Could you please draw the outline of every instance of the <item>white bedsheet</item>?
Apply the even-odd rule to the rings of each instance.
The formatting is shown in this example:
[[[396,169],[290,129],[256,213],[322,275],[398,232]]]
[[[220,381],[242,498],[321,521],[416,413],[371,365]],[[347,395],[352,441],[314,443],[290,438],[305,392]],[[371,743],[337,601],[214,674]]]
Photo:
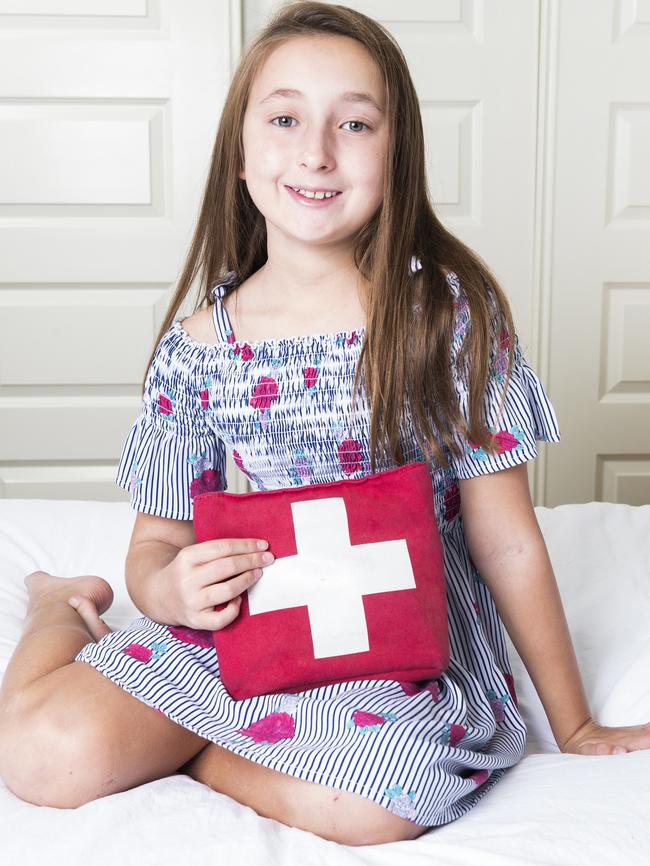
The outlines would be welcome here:
[[[186,776],[173,776],[69,810],[33,806],[15,797],[0,781],[0,863],[9,864],[126,864],[372,864],[379,866],[503,866],[533,864],[602,866],[650,864],[650,750],[615,756],[591,757],[559,754],[537,695],[512,645],[510,651],[520,705],[529,727],[527,754],[467,815],[416,840],[370,847],[344,847],[262,817]],[[594,717],[604,724],[640,724],[650,720],[650,507],[591,503],[535,509],[549,548]],[[26,603],[23,575],[40,568],[63,577],[86,573],[102,574],[115,590],[115,603],[103,617],[112,628],[121,628],[137,615],[124,586],[123,567],[134,515],[127,503],[0,499],[0,676],[20,636]]]

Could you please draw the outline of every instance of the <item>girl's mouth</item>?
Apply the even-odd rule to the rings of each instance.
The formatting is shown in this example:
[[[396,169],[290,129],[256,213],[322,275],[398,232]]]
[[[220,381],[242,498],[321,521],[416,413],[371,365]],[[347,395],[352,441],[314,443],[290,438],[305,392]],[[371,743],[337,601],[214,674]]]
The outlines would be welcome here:
[[[309,197],[295,190],[292,187],[284,185],[291,196],[297,201],[304,205],[311,207],[321,207],[326,206],[337,200],[343,194],[339,191],[334,195],[327,197]]]

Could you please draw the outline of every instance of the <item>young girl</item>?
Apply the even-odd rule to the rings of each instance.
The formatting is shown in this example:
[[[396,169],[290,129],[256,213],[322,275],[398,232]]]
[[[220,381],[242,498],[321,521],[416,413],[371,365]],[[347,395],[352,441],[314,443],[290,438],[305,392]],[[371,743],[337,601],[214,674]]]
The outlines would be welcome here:
[[[411,838],[465,815],[524,753],[526,735],[504,642],[504,623],[540,695],[561,751],[602,755],[650,747],[650,727],[606,728],[591,719],[551,567],[530,499],[526,463],[536,456],[536,440],[559,441],[556,418],[541,384],[520,353],[505,295],[487,266],[438,222],[427,197],[423,135],[417,97],[401,50],[378,23],[344,6],[306,2],[283,7],[250,48],[237,70],[224,106],[196,235],[148,368],[142,411],[125,444],[116,482],[130,491],[137,514],[126,564],[128,590],[143,615],[114,633],[99,618],[112,602],[111,588],[100,577],[58,578],[39,571],[26,578],[30,603],[23,635],[6,673],[2,690],[0,773],[13,792],[32,803],[70,807],[180,771],[281,822],[353,845]],[[222,685],[210,635],[236,618],[242,596],[273,558],[262,538],[228,538],[196,544],[192,527],[192,498],[201,491],[225,488],[226,448],[257,490],[352,479],[420,459],[429,464],[445,558],[451,658],[448,669],[434,680],[411,684],[388,680],[354,681],[300,692],[234,701]],[[174,319],[198,272],[203,293],[193,316]]]

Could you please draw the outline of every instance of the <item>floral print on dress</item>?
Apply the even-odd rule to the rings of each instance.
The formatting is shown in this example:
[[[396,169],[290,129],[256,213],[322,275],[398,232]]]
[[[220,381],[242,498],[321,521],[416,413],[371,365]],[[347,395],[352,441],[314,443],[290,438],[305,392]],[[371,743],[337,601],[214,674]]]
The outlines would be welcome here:
[[[185,643],[205,648],[214,649],[213,637],[213,632],[209,630],[200,630],[178,625],[179,626],[169,625],[168,630],[173,637]]]
[[[143,478],[138,475],[138,466],[137,461],[135,458],[132,463],[130,469],[129,488],[129,492],[132,496],[135,491],[135,489],[143,483]]]
[[[346,475],[350,475],[362,468],[363,464],[362,455],[362,445],[358,440],[350,438],[346,438],[338,445],[338,456],[342,471]]]
[[[211,411],[210,406],[210,390],[213,385],[213,381],[212,377],[206,377],[203,381],[199,390],[199,397],[202,411],[207,414]]]
[[[508,332],[502,328],[499,334],[498,346],[493,364],[490,365],[489,374],[490,378],[500,384],[504,383],[508,365],[508,355],[511,344],[510,338]]]
[[[295,486],[301,486],[304,484],[311,484],[313,479],[313,472],[312,463],[302,448],[296,448],[293,453],[294,457],[292,466],[288,470],[292,485]]]
[[[439,741],[441,744],[453,747],[457,745],[463,738],[467,732],[466,728],[462,725],[453,723],[445,722]]]
[[[346,724],[347,729],[357,728],[361,734],[380,731],[385,722],[396,722],[398,717],[394,713],[390,712],[383,714],[376,714],[360,710],[356,710],[353,714],[352,718]]]
[[[426,691],[430,693],[433,699],[433,703],[437,703],[440,699],[441,695],[440,683],[438,680],[434,680],[423,687],[418,686],[417,683],[407,682],[400,682],[399,684],[406,695],[410,697],[411,696],[418,695]]]
[[[443,471],[434,475],[433,486],[435,496],[441,500],[442,510],[444,520],[448,523],[452,522],[459,513],[460,509],[460,489],[456,478],[452,473]]]
[[[278,399],[278,383],[274,378],[266,376],[261,376],[256,384],[249,402],[254,409],[258,410],[259,414],[256,420],[256,427],[266,430],[270,416],[269,410],[273,402]]]
[[[244,728],[239,729],[238,733],[251,738],[258,743],[262,742],[275,743],[281,740],[294,738],[295,730],[294,720],[292,716],[285,712],[272,713]]]
[[[256,486],[258,490],[262,490],[266,489],[264,483],[260,478],[245,467],[243,459],[237,450],[234,449],[232,453],[235,464]]]
[[[524,440],[524,433],[516,424],[508,429],[495,432],[490,430],[497,445],[497,453],[501,454],[512,451],[516,452],[522,450],[522,443]],[[485,450],[470,440],[466,446],[466,451],[474,460],[481,461],[486,461],[490,458]]]
[[[518,700],[515,688],[514,680],[513,675],[507,672],[503,674],[510,695],[516,708],[518,706]]]
[[[212,461],[204,451],[201,455],[192,454],[188,458],[188,462],[192,467],[194,477],[190,485],[190,499],[202,493],[219,491],[223,490],[221,471],[213,469]]]
[[[122,650],[123,653],[143,663],[148,663],[152,656],[152,650],[140,644],[132,643]]]
[[[240,361],[245,363],[251,360],[255,357],[255,353],[248,343],[239,344],[239,343],[233,341],[232,346],[229,352],[229,356],[231,360]]]
[[[390,798],[389,810],[400,817],[413,821],[416,813],[416,809],[414,805],[414,801],[417,796],[417,792],[412,790],[405,794],[403,787],[399,785],[394,785],[385,789],[385,795]]]
[[[484,783],[488,779],[491,774],[491,771],[486,769],[476,770],[472,768],[467,768],[460,772],[460,776],[466,779],[470,779],[477,787]]]
[[[503,722],[505,718],[504,706],[511,700],[510,694],[503,694],[499,697],[493,689],[489,688],[486,693],[495,717],[496,722]]]
[[[303,380],[305,389],[310,393],[314,393],[315,386],[318,380],[319,371],[317,366],[308,366],[303,368]]]
[[[175,391],[169,389],[167,393],[161,390],[158,395],[156,406],[156,412],[166,421],[170,421],[174,420],[174,412],[176,405],[176,398]]]
[[[354,330],[348,337],[348,332],[343,332],[338,335],[336,339],[336,345],[340,347],[356,345],[361,342],[361,333]]]

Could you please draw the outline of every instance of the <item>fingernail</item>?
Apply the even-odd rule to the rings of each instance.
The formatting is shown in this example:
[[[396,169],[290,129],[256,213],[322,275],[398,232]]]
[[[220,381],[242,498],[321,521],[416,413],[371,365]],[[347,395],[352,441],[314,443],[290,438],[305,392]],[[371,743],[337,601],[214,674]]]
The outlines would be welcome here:
[[[71,597],[68,601],[69,604],[73,607],[77,607],[80,603],[78,598],[76,597]]]
[[[258,539],[257,544],[258,549],[265,549],[268,545],[268,541],[264,540],[259,540]]]

